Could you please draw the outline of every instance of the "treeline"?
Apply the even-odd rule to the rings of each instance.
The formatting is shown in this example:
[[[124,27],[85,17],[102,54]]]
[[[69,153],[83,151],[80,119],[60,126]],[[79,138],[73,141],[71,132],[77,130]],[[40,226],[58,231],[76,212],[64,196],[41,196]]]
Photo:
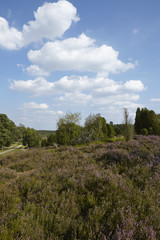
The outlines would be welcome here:
[[[58,122],[58,128],[56,134],[57,138],[57,142],[58,144],[67,145],[72,145],[88,143],[98,141],[102,141],[104,142],[113,137],[116,136],[122,135],[122,131],[118,126],[114,126],[112,122],[108,123],[107,124],[106,119],[99,114],[90,114],[86,119],[83,127],[79,125],[80,120],[80,116],[79,112],[74,114],[67,114],[63,117],[65,118],[60,118]]]
[[[105,118],[98,114],[90,114],[86,119],[83,127],[79,125],[80,119],[80,113],[67,113],[64,117],[60,118],[57,124],[58,128],[54,134],[49,135],[49,137],[43,141],[42,145],[49,145],[55,142],[61,145],[70,145],[83,144],[98,141],[106,142],[111,139],[123,136],[126,141],[132,140],[135,134],[142,135],[160,135],[160,114],[157,115],[153,110],[149,110],[146,108],[137,108],[135,121],[133,125],[127,110],[128,109],[124,109],[124,120],[123,124],[113,124],[113,122],[107,123]]]
[[[141,108],[143,109],[137,108],[135,120],[135,125],[134,123],[135,128],[135,132],[138,134],[145,135],[160,135],[160,114],[156,114],[153,110],[149,110],[146,108]]]
[[[37,131],[33,129],[29,128],[25,128],[25,126],[21,124],[17,126],[4,114],[0,114],[0,147],[2,150],[4,146],[9,146],[13,143],[17,141],[21,141],[23,145],[30,147],[40,146],[44,147],[51,146],[55,144],[66,145],[76,145],[83,144],[100,141],[105,142],[122,137],[123,137],[128,141],[132,139],[134,134],[147,135],[160,135],[160,113],[158,116],[153,110],[149,110],[146,108],[137,108],[135,120],[134,124],[131,123],[127,109],[124,109],[124,120],[123,124],[113,124],[113,122],[107,123],[105,118],[99,114],[91,114],[86,118],[83,128],[80,124],[81,117],[80,113],[68,113],[64,116],[60,118],[57,123],[57,130],[53,132],[54,131]]]

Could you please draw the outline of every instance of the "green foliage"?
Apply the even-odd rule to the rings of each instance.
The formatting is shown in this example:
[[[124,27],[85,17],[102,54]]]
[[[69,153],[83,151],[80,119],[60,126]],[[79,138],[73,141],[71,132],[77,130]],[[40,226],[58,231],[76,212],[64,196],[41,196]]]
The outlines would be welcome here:
[[[106,124],[107,128],[108,136],[109,138],[113,138],[115,135],[115,131],[112,124]]]
[[[26,128],[23,133],[23,137],[22,142],[24,146],[33,147],[35,147],[39,145],[40,139],[38,134],[36,130],[30,128]]]
[[[142,128],[144,129],[141,129],[141,134],[147,136],[148,134],[148,130],[146,128]]]
[[[42,147],[44,147],[48,146],[47,141],[47,139],[42,139],[41,144]]]
[[[58,128],[62,125],[67,124],[73,123],[77,125],[78,125],[81,119],[81,114],[79,112],[75,113],[69,113],[71,112],[67,113],[66,114],[64,117],[60,117],[57,124]]]
[[[80,113],[67,113],[64,117],[60,118],[57,124],[58,128],[57,132],[56,130],[56,135],[57,143],[63,145],[72,145],[76,144],[75,140],[80,134],[82,127],[81,128],[78,124],[80,120]]]
[[[17,128],[18,132],[18,136],[19,140],[22,140],[23,136],[23,132],[25,131],[25,126],[23,124],[19,124],[19,126]]]
[[[47,146],[51,146],[55,143],[57,142],[57,138],[56,133],[54,133],[50,134],[47,138]]]
[[[8,146],[14,142],[18,140],[19,136],[17,127],[16,126],[13,121],[12,121],[7,117],[8,116],[4,114],[0,114],[0,148],[3,148],[3,146]]]
[[[118,136],[122,135],[123,133],[123,132],[119,126],[117,125],[114,126],[115,135]]]
[[[153,135],[151,134],[159,135],[160,133],[160,124],[159,120],[158,115],[157,116],[153,110],[149,110],[146,108],[142,108],[141,111],[139,107],[136,112],[135,125],[135,130],[137,134],[141,134],[142,129],[147,129],[148,133],[148,134]]]
[[[91,114],[86,118],[85,123],[85,129],[92,134],[92,141],[103,141],[107,139],[108,135],[108,129],[107,127],[105,118],[101,117],[101,115],[99,114]]]
[[[75,139],[79,136],[81,131],[81,127],[80,126],[75,124],[76,123],[69,123],[65,124],[61,124],[58,129],[56,133],[57,137],[57,143],[63,145],[72,145],[76,144]]]
[[[46,138],[50,135],[55,133],[55,131],[49,130],[37,130],[38,133],[41,138]]]

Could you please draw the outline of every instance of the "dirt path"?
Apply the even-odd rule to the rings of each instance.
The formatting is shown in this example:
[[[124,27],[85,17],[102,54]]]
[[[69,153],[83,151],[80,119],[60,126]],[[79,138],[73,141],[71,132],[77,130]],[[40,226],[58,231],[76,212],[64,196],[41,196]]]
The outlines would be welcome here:
[[[0,155],[2,155],[9,152],[14,150],[17,149],[21,148],[23,145],[19,145],[15,147],[4,151],[2,152],[0,152]]]

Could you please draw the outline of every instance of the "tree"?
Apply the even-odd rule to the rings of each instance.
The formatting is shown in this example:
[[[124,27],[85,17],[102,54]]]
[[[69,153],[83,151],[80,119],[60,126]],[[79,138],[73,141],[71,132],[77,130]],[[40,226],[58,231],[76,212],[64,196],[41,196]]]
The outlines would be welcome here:
[[[115,125],[114,127],[115,135],[118,136],[119,136],[123,134],[123,132],[119,126]]]
[[[134,123],[136,133],[139,134],[140,134],[142,126],[141,119],[141,112],[140,108],[137,108],[135,120],[135,125]]]
[[[42,148],[43,147],[49,146],[47,144],[47,139],[42,139],[41,144]]]
[[[40,138],[36,130],[30,128],[26,128],[23,133],[23,137],[22,142],[24,146],[33,147],[35,147],[39,145],[40,139]]]
[[[149,134],[153,134],[157,135],[160,134],[160,124],[158,116],[153,110],[149,110],[146,108],[142,108],[141,111],[139,107],[136,112],[135,123],[135,130],[137,134],[141,134],[143,130],[141,129],[146,129],[148,133]]]
[[[57,142],[56,134],[54,133],[50,134],[47,138],[47,144],[48,146],[52,146],[53,144]]]
[[[14,142],[18,140],[18,131],[16,126],[13,121],[12,121],[7,117],[8,116],[4,114],[0,114],[0,147],[3,148],[3,146],[8,146]]]
[[[132,121],[129,117],[129,114],[127,109],[125,107],[124,110],[124,136],[126,141],[132,140],[133,138],[133,128]]]
[[[81,118],[81,114],[79,112],[75,113],[68,112],[67,114],[66,112],[66,115],[62,117],[60,117],[57,123],[57,126],[60,127],[60,125],[64,124],[73,123],[78,125],[80,122]]]
[[[1,123],[0,126],[0,146],[2,150],[4,146],[8,146],[6,147],[10,146],[10,145],[12,142],[12,136],[8,129],[5,129],[2,125]]]
[[[17,128],[18,132],[18,136],[19,140],[22,140],[23,136],[23,132],[25,131],[25,126],[24,125],[20,123],[18,127]]]
[[[111,121],[110,124],[106,124],[108,132],[108,136],[109,138],[113,138],[115,136],[115,132],[113,127],[113,123]]]
[[[67,113],[64,117],[60,118],[57,124],[58,128],[56,132],[57,139],[57,143],[59,144],[66,145],[75,144],[75,141],[74,141],[80,134],[82,127],[78,125],[80,121],[81,118],[80,113]]]
[[[98,113],[99,114],[91,114],[86,118],[85,123],[85,127],[86,131],[90,133],[91,135],[92,133],[92,141],[103,141],[107,139],[108,135],[108,131],[105,118],[101,117],[102,116]]]

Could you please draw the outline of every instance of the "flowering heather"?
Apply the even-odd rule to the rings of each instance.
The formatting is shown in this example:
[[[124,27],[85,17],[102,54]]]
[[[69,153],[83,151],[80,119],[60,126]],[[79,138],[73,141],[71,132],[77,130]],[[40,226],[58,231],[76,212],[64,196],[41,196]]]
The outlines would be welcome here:
[[[29,240],[53,240],[51,239],[82,240],[111,240],[155,240],[160,238],[160,138],[156,136],[136,136],[135,140],[128,142],[119,142],[103,144],[92,144],[88,146],[74,147],[61,147],[55,150],[50,149],[37,149],[14,153],[4,157],[0,156],[0,240],[16,240],[20,239]]]

